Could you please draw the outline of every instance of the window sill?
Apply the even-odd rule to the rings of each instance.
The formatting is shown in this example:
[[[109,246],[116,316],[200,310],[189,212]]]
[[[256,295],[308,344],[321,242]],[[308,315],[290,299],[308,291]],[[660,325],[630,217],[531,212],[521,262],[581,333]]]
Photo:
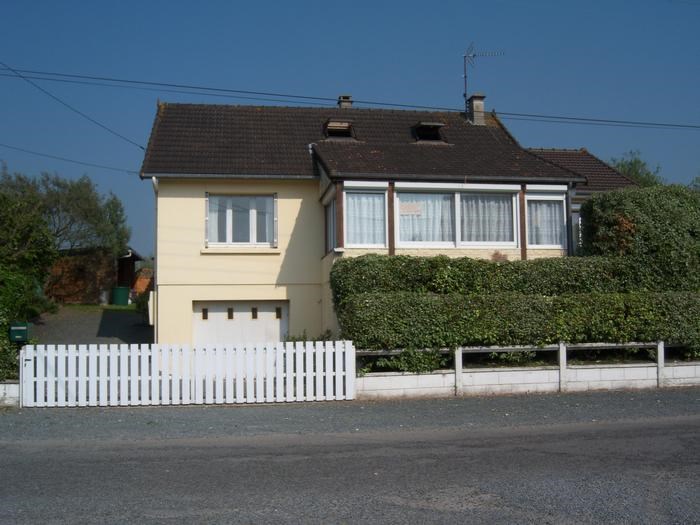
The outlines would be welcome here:
[[[566,246],[556,245],[527,245],[527,249],[530,250],[566,250]]]
[[[278,248],[264,247],[208,247],[200,250],[200,255],[277,255],[281,254],[281,250]]]

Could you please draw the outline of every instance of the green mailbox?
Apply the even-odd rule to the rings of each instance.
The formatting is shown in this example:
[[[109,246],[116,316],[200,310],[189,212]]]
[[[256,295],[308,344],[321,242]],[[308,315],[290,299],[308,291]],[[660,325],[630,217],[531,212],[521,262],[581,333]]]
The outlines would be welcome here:
[[[29,324],[26,322],[11,322],[9,329],[9,338],[11,342],[20,343],[24,343],[28,342],[29,338]]]

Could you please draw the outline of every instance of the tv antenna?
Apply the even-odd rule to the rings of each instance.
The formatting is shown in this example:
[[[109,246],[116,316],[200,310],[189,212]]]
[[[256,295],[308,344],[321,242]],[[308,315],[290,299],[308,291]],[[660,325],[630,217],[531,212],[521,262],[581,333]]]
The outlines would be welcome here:
[[[463,56],[463,63],[464,71],[463,75],[464,83],[464,91],[463,95],[465,106],[465,114],[469,113],[468,102],[467,77],[468,66],[475,67],[476,63],[476,58],[485,57],[492,57],[505,55],[503,51],[491,51],[485,52],[476,50],[472,41]]]

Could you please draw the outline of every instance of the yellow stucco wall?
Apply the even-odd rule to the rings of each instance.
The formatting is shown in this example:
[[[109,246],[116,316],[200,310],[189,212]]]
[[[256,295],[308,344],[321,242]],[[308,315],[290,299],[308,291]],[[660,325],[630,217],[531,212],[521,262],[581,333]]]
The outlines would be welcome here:
[[[370,253],[389,253],[386,249],[347,249],[342,253],[324,254],[324,214],[318,195],[319,181],[247,181],[213,180],[189,181],[160,179],[158,187],[157,220],[157,271],[156,340],[160,343],[192,343],[192,302],[197,301],[271,300],[289,300],[289,334],[295,336],[306,334],[313,338],[328,329],[337,335],[338,325],[332,303],[329,276],[333,261],[340,256],[352,257]],[[213,194],[243,194],[260,195],[277,193],[278,198],[278,248],[206,248],[205,243],[206,192]],[[443,254],[454,257],[494,258],[494,251],[512,261],[520,258],[520,249],[396,249],[397,254],[424,256]],[[561,250],[529,250],[528,258],[560,256],[566,253]]]
[[[290,305],[289,335],[301,335],[304,330],[310,337],[322,333],[321,276],[321,260],[324,248],[323,209],[318,200],[318,181],[173,181],[160,179],[158,188],[157,223],[157,342],[192,342],[192,302],[214,300],[288,300]],[[212,194],[278,194],[278,248],[206,249],[205,242],[206,191]]]

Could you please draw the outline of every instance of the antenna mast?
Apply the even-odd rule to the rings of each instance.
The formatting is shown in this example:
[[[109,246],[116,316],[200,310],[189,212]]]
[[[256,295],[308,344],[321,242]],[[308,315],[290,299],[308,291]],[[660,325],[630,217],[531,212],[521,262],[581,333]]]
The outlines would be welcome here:
[[[468,101],[467,77],[468,65],[475,68],[475,59],[478,57],[492,57],[505,55],[503,51],[481,52],[476,52],[473,41],[463,55],[463,69],[464,91],[463,95],[465,107],[465,115],[469,114]]]

